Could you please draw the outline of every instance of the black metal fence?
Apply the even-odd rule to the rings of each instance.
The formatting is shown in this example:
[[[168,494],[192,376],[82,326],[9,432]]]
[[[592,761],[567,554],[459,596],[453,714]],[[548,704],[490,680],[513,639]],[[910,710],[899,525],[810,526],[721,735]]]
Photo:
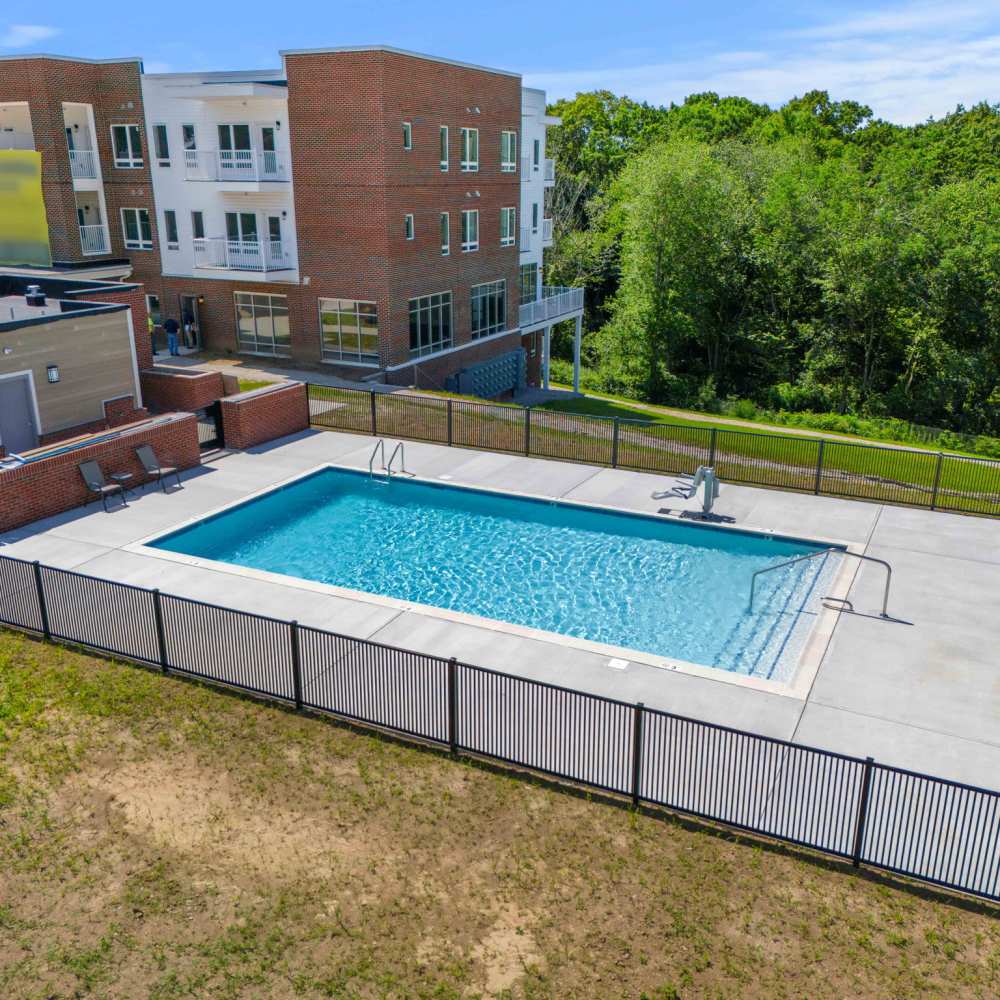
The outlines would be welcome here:
[[[638,471],[670,474],[691,473],[700,465],[714,465],[721,478],[730,482],[996,517],[1000,516],[1000,461],[913,449],[871,445],[817,437],[789,436],[619,418],[598,417],[535,408],[419,395],[308,385],[311,423],[318,427],[579,462]]]
[[[982,897],[1000,900],[1000,793],[783,741],[450,660],[0,555],[0,622],[51,639],[67,640],[176,673],[189,675],[344,718],[630,797],[635,804],[650,803]]]

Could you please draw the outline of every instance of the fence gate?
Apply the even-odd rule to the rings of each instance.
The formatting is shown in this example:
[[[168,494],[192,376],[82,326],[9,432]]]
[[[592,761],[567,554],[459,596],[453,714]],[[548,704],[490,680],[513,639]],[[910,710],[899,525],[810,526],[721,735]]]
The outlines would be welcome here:
[[[204,451],[222,447],[224,438],[223,431],[221,402],[216,400],[203,409],[196,411],[198,434],[200,449]]]

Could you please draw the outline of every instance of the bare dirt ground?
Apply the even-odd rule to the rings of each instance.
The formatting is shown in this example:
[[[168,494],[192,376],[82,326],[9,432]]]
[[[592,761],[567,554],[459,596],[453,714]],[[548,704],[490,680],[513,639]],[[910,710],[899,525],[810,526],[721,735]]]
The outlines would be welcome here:
[[[0,633],[0,998],[56,998],[472,998],[856,998],[995,997],[1000,994],[1000,911],[665,817],[648,815],[396,743],[170,678]]]

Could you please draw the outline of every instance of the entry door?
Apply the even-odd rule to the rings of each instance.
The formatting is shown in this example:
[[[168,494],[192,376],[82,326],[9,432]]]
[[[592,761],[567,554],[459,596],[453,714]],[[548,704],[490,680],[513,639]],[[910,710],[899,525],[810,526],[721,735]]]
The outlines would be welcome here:
[[[0,442],[9,454],[23,452],[36,446],[37,440],[29,381],[30,375],[25,374],[7,378],[0,378]]]
[[[197,296],[188,294],[180,294],[179,299],[182,333],[185,347],[193,349],[201,349],[202,345],[200,330],[200,321]]]
[[[258,239],[257,228],[257,221],[255,213],[226,212],[227,239],[231,242],[251,242],[256,243]]]
[[[252,159],[250,130],[249,124],[218,124],[220,166],[224,170],[249,170],[253,167]]]
[[[73,129],[70,126],[65,129],[66,133],[68,150],[75,151],[75,142]]]
[[[266,175],[274,175],[278,174],[278,166],[276,153],[275,134],[275,127],[262,127],[261,132],[262,163],[261,164],[262,173]]]

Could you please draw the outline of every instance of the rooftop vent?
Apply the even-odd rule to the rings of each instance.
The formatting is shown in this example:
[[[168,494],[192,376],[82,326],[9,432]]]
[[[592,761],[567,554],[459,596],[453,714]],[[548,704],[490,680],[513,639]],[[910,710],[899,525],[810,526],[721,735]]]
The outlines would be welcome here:
[[[29,285],[26,290],[25,299],[26,305],[36,307],[44,307],[46,304],[46,295],[41,290],[40,286],[36,285]]]

